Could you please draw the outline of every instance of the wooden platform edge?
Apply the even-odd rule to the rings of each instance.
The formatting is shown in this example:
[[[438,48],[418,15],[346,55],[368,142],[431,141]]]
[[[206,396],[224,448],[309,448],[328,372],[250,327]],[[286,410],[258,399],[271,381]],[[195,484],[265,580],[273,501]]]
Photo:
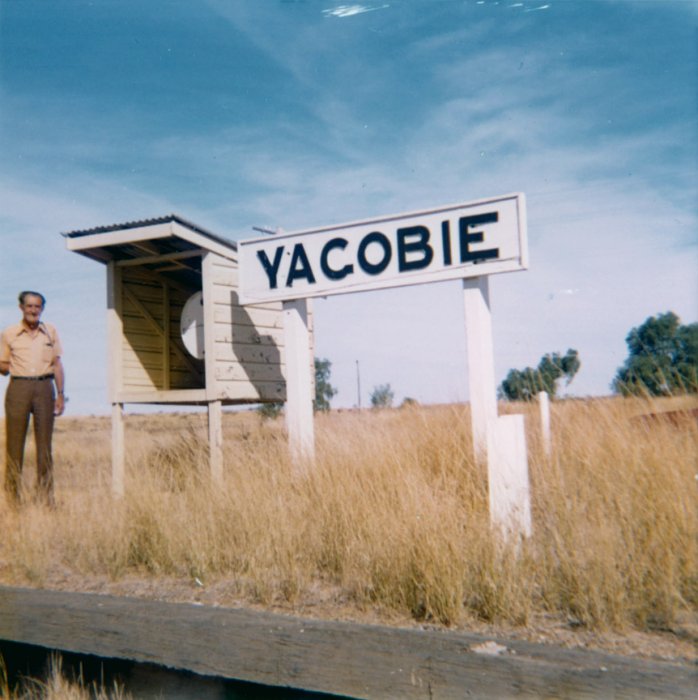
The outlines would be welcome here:
[[[48,648],[149,663],[201,674],[360,698],[509,698],[518,697],[611,698],[695,698],[698,676],[694,665],[629,658],[592,651],[563,649],[550,645],[498,639],[453,631],[409,629],[300,618],[258,611],[102,595],[0,586],[0,639]]]

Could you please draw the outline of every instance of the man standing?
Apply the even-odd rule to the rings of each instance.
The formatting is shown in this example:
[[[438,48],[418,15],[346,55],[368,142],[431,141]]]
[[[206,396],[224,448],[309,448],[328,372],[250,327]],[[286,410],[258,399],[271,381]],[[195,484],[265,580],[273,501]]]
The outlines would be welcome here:
[[[5,398],[6,430],[6,457],[5,488],[9,498],[15,504],[19,503],[24,449],[30,414],[32,415],[37,455],[37,491],[40,498],[51,506],[54,502],[53,487],[52,438],[54,417],[62,414],[65,406],[64,389],[64,372],[61,360],[62,349],[56,329],[52,325],[41,322],[40,318],[45,306],[45,298],[39,292],[25,291],[19,294],[19,307],[22,313],[22,321],[4,329],[0,338],[0,374],[11,375]]]

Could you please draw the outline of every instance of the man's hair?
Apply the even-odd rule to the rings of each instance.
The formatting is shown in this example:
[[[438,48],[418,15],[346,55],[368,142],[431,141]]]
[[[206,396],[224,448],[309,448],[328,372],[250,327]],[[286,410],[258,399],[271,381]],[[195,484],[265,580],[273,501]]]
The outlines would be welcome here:
[[[42,303],[42,307],[46,305],[46,301],[45,297],[40,293],[35,291],[28,290],[20,292],[18,296],[19,304],[24,305],[27,296],[34,296],[40,298]]]

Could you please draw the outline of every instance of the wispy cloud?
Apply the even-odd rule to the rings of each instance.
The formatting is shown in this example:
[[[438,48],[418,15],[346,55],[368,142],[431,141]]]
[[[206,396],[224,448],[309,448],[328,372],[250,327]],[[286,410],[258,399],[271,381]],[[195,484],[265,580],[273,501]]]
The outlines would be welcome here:
[[[612,55],[595,53],[590,30],[566,26],[540,37],[532,30],[537,23],[553,21],[557,13],[524,14],[490,2],[486,12],[472,3],[434,3],[433,13],[416,12],[416,4],[400,3],[370,20],[382,31],[379,42],[362,21],[330,21],[389,7],[368,3],[332,6],[323,15],[316,5],[209,1],[233,43],[243,46],[227,78],[235,101],[222,120],[208,121],[206,115],[228,97],[227,87],[171,101],[161,112],[134,101],[117,110],[94,112],[89,99],[25,92],[2,101],[7,130],[0,182],[0,236],[12,242],[12,255],[1,257],[0,299],[12,299],[34,269],[49,282],[52,294],[96,317],[103,313],[102,267],[65,252],[58,231],[176,211],[224,236],[252,237],[252,224],[292,230],[519,191],[527,193],[531,270],[492,279],[498,369],[535,364],[542,353],[577,346],[584,366],[572,389],[602,393],[623,356],[625,332],[651,314],[671,308],[690,321],[698,316],[696,228],[693,112],[686,112],[681,90],[665,86],[681,67],[674,61],[671,75],[653,75],[651,65],[634,65],[647,50],[641,31]],[[398,390],[434,401],[465,398],[462,299],[455,284],[328,300],[316,303],[318,352],[332,358],[334,371],[351,386],[356,357],[366,358],[366,381],[393,381]],[[236,82],[251,66],[265,76],[258,86]],[[493,29],[493,13],[501,11],[516,22]],[[178,121],[172,103],[192,109],[193,119]],[[445,380],[429,357],[452,370]],[[515,6],[541,10],[543,4],[527,2]],[[623,58],[637,44],[643,53]],[[66,317],[70,333],[83,333]],[[400,364],[414,369],[393,376]],[[376,351],[382,342],[391,352]],[[60,257],[62,273],[54,275]]]
[[[329,17],[345,18],[360,14],[388,8],[391,6],[387,4],[376,6],[368,6],[355,4],[353,5],[339,5],[335,7],[322,10],[323,14]]]

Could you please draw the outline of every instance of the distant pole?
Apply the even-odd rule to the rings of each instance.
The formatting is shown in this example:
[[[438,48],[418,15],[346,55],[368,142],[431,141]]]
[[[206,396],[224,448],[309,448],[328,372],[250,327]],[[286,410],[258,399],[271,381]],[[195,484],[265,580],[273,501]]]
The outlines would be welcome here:
[[[361,392],[360,373],[360,369],[359,362],[360,361],[356,360],[357,384],[357,406],[360,411],[361,408]]]
[[[541,428],[543,447],[547,458],[550,458],[552,451],[551,431],[550,420],[550,411],[549,396],[547,392],[544,391],[537,394],[539,404]]]

